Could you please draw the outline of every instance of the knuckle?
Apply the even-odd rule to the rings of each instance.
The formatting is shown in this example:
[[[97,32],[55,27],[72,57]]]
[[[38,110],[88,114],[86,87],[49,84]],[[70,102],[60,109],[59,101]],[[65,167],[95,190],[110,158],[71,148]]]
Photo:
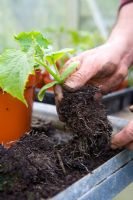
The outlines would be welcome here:
[[[114,63],[109,61],[107,62],[103,65],[103,70],[108,69],[106,70],[115,71],[117,69],[117,65]]]
[[[71,78],[72,77],[74,79],[78,81],[78,80],[81,81],[87,80],[87,78],[86,74],[81,72],[82,71],[77,71],[76,73],[72,74]]]
[[[104,85],[99,85],[99,88],[100,90],[103,95],[106,94],[107,94],[110,89],[108,86]]]
[[[121,69],[118,74],[119,79],[123,79],[127,76],[128,72],[127,68],[125,67]]]
[[[101,78],[106,77],[111,75],[116,71],[117,67],[115,64],[109,61],[104,62],[102,61],[101,63],[101,58],[99,61],[97,58],[97,62],[95,59],[94,62],[95,63],[97,64],[95,65],[97,68],[97,75],[96,76]]]
[[[80,73],[79,71],[75,73],[70,76],[74,79],[78,79],[76,80],[82,79],[82,76],[81,71]]]
[[[119,72],[118,77],[119,80],[123,80],[125,78],[125,74],[124,74],[121,72]]]

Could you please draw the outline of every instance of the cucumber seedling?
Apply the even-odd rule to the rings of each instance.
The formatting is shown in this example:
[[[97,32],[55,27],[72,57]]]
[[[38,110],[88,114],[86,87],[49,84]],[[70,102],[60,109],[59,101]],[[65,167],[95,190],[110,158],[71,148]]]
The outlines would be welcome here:
[[[65,55],[73,52],[73,49],[68,48],[57,51],[52,51],[52,46],[48,39],[44,37],[42,33],[33,31],[31,32],[22,32],[19,34],[14,36],[15,41],[17,41],[19,45],[20,49],[6,49],[0,56],[0,87],[3,91],[8,93],[12,96],[15,97],[27,105],[27,103],[24,96],[24,92],[30,74],[35,74],[35,71],[41,67],[43,67],[51,74],[53,78],[52,82],[43,86],[40,91],[38,95],[40,102],[43,98],[47,89],[57,84],[58,84],[62,85],[67,77],[72,73],[77,66],[78,63],[76,62],[73,63],[60,75],[59,71],[55,63]]]

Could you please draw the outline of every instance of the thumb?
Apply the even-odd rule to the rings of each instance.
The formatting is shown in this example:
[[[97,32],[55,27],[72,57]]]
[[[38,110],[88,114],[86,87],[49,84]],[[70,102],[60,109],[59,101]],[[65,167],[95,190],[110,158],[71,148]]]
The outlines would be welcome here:
[[[71,76],[67,78],[64,84],[64,88],[65,88],[69,91],[75,91],[81,87],[87,82],[86,78],[84,74],[84,71],[83,74],[80,70],[76,72],[71,75]]]
[[[79,66],[77,71],[70,75],[66,80],[64,84],[64,86],[67,90],[71,91],[75,91],[77,90],[86,84],[88,81],[89,80],[97,73],[97,69],[96,66],[93,68],[91,68],[91,64],[86,61],[86,62],[81,63],[83,62],[81,62]]]
[[[113,149],[114,149],[126,146],[133,141],[133,121],[131,121],[126,127],[117,134],[116,135],[112,137],[111,146]]]

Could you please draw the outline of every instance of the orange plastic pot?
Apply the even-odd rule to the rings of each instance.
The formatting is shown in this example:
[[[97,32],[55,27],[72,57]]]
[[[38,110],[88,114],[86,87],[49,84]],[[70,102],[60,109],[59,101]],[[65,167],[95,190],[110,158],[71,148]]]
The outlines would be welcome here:
[[[44,72],[43,71],[39,69],[40,70],[36,70],[36,87],[38,88],[42,88],[44,85],[44,79],[43,81]]]
[[[28,105],[28,107],[20,101],[17,99],[6,93],[1,90],[0,91],[0,143],[5,145],[6,146],[10,146],[11,143],[14,142],[19,139],[22,135],[30,130],[31,119],[32,113],[33,98],[34,92],[34,87],[36,79],[35,76],[31,75],[30,74],[29,80],[26,87],[24,95]]]
[[[40,88],[45,85],[52,82],[53,81],[50,76],[48,72],[46,71],[42,73],[42,75],[39,80],[40,80],[37,85],[37,88]],[[50,91],[53,91],[53,87],[47,89]]]
[[[52,82],[52,81],[49,75],[47,76],[45,76],[44,79],[44,85],[45,85]],[[48,88],[48,91],[53,91],[53,87],[49,87],[51,88]]]

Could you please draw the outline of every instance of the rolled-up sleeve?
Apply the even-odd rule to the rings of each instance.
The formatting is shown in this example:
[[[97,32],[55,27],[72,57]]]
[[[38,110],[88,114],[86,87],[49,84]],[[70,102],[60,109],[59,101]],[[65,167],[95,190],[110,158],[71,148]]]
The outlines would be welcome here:
[[[133,0],[120,0],[120,5],[119,10],[125,5],[129,3],[133,3]]]

